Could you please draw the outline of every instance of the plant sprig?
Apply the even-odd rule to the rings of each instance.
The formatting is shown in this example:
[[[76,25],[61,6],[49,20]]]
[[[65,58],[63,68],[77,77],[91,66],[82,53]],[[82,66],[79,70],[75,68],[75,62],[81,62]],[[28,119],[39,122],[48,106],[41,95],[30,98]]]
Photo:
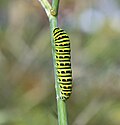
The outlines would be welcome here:
[[[56,74],[57,74],[56,64],[55,55],[55,48],[53,36],[53,31],[57,25],[58,22],[57,21],[58,14],[59,0],[52,0],[52,7],[50,4],[47,0],[38,0],[41,4],[45,10],[46,13],[49,19],[50,27],[50,36],[51,38],[52,52],[53,61],[54,69],[55,85],[57,101],[58,118],[58,124],[61,125],[68,125],[67,115],[66,106],[66,102],[60,99],[60,89],[59,84],[57,80],[58,79]]]

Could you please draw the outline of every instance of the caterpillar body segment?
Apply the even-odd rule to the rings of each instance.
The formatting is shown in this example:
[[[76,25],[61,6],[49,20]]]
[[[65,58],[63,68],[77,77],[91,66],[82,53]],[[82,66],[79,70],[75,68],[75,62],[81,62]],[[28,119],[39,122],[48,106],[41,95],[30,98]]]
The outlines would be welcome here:
[[[64,30],[57,27],[53,31],[54,42],[55,46],[55,53],[56,65],[58,82],[60,87],[60,98],[64,101],[66,101],[70,96],[72,92],[72,77],[71,62],[71,58],[70,51],[71,53],[70,45],[70,41],[69,37],[65,31]]]

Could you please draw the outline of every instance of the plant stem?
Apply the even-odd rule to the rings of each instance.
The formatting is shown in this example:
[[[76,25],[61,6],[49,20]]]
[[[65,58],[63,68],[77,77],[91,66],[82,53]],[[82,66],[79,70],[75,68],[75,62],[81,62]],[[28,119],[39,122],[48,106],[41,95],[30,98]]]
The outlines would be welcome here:
[[[47,0],[38,0],[41,4],[45,10],[48,17],[50,17],[50,9],[52,8],[50,4]]]
[[[52,49],[53,47],[52,52],[53,60],[54,70],[55,84],[56,91],[57,103],[58,117],[58,119],[59,125],[68,125],[67,116],[66,106],[66,102],[61,100],[60,97],[60,91],[59,82],[56,80],[58,79],[56,74],[57,74],[56,64],[55,55],[55,50],[54,41],[52,35],[53,37],[53,30],[56,26],[57,28],[57,17],[56,19],[55,17],[51,19],[50,22],[50,27],[51,39]]]
[[[59,0],[52,0],[52,7],[50,7],[47,0],[39,0],[41,3],[46,12],[49,19],[50,25],[50,35],[51,39],[52,51],[53,61],[54,69],[55,85],[56,92],[57,102],[58,117],[58,121],[59,125],[68,125],[67,114],[66,106],[66,102],[60,99],[60,90],[59,83],[57,79],[58,79],[57,76],[56,60],[55,57],[55,46],[53,36],[53,31],[56,26],[57,28],[57,22],[58,22],[57,20],[58,14]],[[57,14],[53,16],[52,14],[51,16],[50,10],[53,9],[56,13]]]

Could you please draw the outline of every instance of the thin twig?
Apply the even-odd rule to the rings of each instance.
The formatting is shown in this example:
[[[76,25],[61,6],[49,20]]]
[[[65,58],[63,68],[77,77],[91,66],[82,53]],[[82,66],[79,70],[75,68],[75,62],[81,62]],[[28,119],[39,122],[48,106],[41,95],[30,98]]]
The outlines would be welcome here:
[[[52,52],[53,61],[54,69],[55,85],[56,92],[57,102],[58,118],[58,124],[61,125],[68,125],[67,115],[66,106],[66,102],[60,99],[60,88],[57,76],[56,74],[57,74],[56,62],[55,55],[55,46],[53,36],[53,31],[57,26],[58,9],[59,5],[59,0],[52,0],[52,8],[50,5],[48,1],[46,0],[39,0],[41,3],[46,12],[47,15],[49,19],[50,25],[50,36],[51,38]]]
[[[48,17],[50,18],[51,14],[50,13],[51,8],[52,8],[50,4],[47,0],[38,0],[41,4],[45,10]]]

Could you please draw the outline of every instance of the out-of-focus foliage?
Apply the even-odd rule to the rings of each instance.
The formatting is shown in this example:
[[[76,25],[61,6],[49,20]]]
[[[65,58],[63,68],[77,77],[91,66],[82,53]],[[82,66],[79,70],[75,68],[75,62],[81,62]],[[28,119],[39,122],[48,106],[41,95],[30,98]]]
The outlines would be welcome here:
[[[71,39],[72,58],[73,80],[73,93],[71,97],[68,101],[68,107],[69,121],[70,125],[120,125],[120,55],[120,22],[120,2],[112,0],[74,0],[66,0],[64,1],[60,1],[59,16],[59,27],[60,27],[67,31]],[[51,49],[49,30],[49,23],[46,15],[40,4],[35,0],[0,0],[0,101],[0,125],[57,125],[56,110],[56,101],[54,85],[54,80]]]

